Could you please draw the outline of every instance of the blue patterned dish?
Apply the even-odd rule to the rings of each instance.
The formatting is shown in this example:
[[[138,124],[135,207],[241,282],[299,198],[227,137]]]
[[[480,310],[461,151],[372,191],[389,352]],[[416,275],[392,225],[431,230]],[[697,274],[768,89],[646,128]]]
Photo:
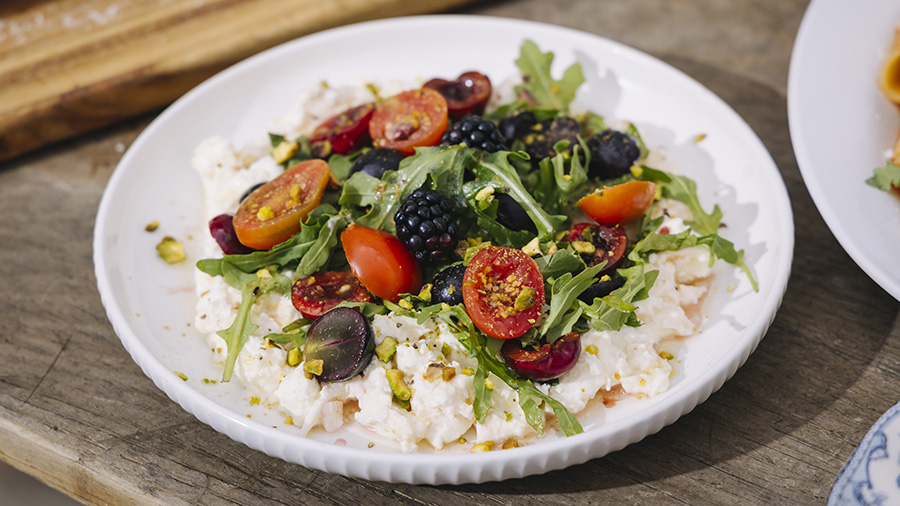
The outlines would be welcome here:
[[[886,505],[900,505],[900,402],[886,412],[874,425],[842,468],[835,482],[827,506]]]

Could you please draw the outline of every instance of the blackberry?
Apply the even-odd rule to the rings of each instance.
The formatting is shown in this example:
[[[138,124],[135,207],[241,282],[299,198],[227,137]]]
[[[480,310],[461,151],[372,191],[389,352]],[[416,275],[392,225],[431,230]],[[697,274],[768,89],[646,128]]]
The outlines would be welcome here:
[[[420,189],[416,190],[403,201],[394,215],[397,236],[419,261],[437,258],[453,248],[456,244],[458,232],[457,226],[452,222],[449,202],[433,190]]]
[[[455,124],[442,135],[441,145],[456,145],[462,143],[471,148],[491,152],[508,149],[507,143],[493,122],[477,116],[470,115]]]
[[[586,142],[590,152],[589,176],[604,179],[611,179],[627,174],[632,166],[640,156],[640,149],[636,141],[626,134],[615,130],[605,130],[590,137]]]
[[[506,138],[507,142],[511,144],[515,139],[524,136],[537,122],[535,115],[530,111],[523,111],[506,117],[500,120],[498,127],[502,135]]]

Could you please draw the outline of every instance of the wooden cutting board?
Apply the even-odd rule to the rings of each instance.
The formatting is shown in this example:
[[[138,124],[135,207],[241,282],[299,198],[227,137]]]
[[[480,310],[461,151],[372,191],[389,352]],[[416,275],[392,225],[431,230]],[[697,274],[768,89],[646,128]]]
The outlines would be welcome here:
[[[124,118],[164,106],[206,78],[233,63],[272,46],[315,31],[364,20],[440,11],[464,4],[470,0],[46,0],[3,0],[0,4],[0,161],[61,139],[108,125]]]

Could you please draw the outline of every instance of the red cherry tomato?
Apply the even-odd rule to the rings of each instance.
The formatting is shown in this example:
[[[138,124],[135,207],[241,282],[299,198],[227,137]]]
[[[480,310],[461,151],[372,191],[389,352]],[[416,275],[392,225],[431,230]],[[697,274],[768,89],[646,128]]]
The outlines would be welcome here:
[[[310,276],[298,279],[294,284],[291,291],[291,299],[294,306],[307,319],[314,320],[340,303],[345,301],[356,302],[369,302],[373,299],[367,290],[360,284],[356,276],[350,271],[340,271],[338,272],[317,272]]]
[[[316,128],[310,138],[311,144],[317,145],[317,149],[326,155],[332,153],[347,154],[358,148],[365,140],[365,136],[368,131],[370,121],[375,110],[375,103],[368,103],[347,110],[330,118]],[[327,142],[330,146],[330,150],[322,144]]]
[[[288,169],[275,179],[267,183],[251,193],[241,204],[233,220],[234,229],[240,242],[251,248],[261,250],[268,249],[286,240],[300,230],[302,221],[320,202],[324,190],[330,179],[330,171],[327,163],[321,160],[314,159],[302,162]]]
[[[576,204],[584,213],[599,223],[608,225],[627,224],[635,221],[645,214],[652,204],[655,196],[655,183],[646,181],[631,181],[614,186],[602,188],[580,199]]]
[[[561,239],[566,242],[580,241],[590,243],[594,248],[593,252],[580,253],[589,268],[605,261],[605,267],[596,275],[599,277],[607,273],[611,273],[620,263],[625,253],[627,246],[627,236],[623,228],[616,225],[596,225],[583,223],[572,226]]]
[[[579,357],[581,351],[580,336],[577,332],[571,332],[561,337],[551,344],[543,344],[538,349],[531,346],[523,348],[520,343],[514,340],[507,341],[501,348],[501,355],[508,368],[517,376],[537,381],[546,381],[558,378],[573,368]]]
[[[352,224],[341,235],[341,240],[345,254],[353,272],[367,290],[378,297],[394,302],[398,301],[401,293],[418,293],[422,285],[422,273],[414,257],[395,236],[382,231]]]
[[[441,94],[431,89],[418,89],[404,92],[389,98],[377,105],[373,116],[369,124],[369,131],[375,147],[385,147],[397,149],[407,155],[413,154],[416,147],[433,146],[438,144],[447,125],[448,117],[447,102]]]
[[[474,256],[467,267],[463,279],[462,293],[466,310],[476,326],[486,334],[495,338],[508,339],[519,337],[535,324],[541,312],[541,307],[544,302],[544,283],[536,263],[526,253],[516,249],[490,246],[483,249]]]
[[[479,114],[483,113],[492,91],[491,83],[488,77],[478,72],[470,71],[462,74],[454,81],[437,78],[429,81],[422,87],[436,90],[442,94],[447,101],[449,116],[454,119],[458,119],[470,113]]]

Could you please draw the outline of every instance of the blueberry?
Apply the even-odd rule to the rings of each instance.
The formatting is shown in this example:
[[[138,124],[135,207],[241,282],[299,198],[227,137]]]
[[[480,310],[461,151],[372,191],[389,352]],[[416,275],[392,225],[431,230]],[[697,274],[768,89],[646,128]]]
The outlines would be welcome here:
[[[457,264],[449,267],[439,272],[435,277],[432,284],[431,295],[431,304],[446,303],[450,305],[457,305],[463,303],[462,290],[462,283],[465,270],[465,266],[461,264]]]
[[[362,172],[376,178],[380,179],[387,170],[397,170],[401,160],[406,156],[398,150],[389,148],[375,148],[365,153],[355,160],[350,170],[351,175],[357,172]]]

